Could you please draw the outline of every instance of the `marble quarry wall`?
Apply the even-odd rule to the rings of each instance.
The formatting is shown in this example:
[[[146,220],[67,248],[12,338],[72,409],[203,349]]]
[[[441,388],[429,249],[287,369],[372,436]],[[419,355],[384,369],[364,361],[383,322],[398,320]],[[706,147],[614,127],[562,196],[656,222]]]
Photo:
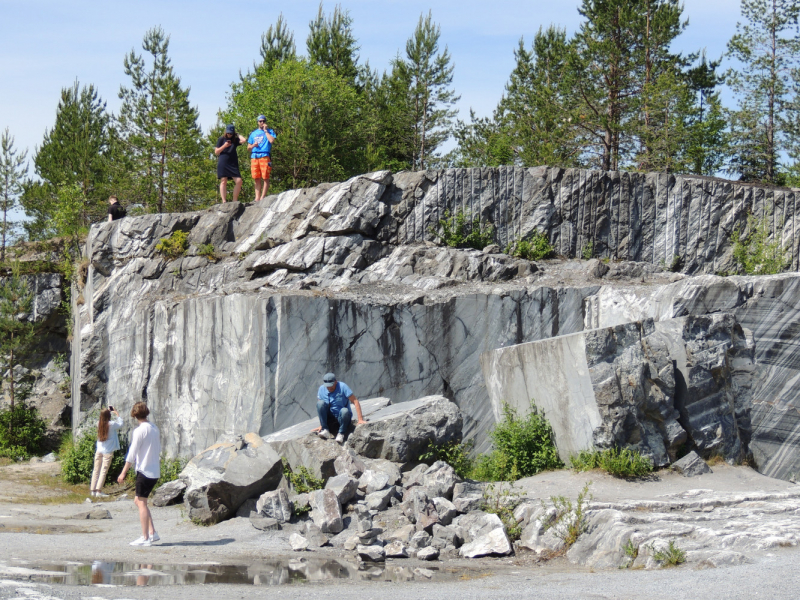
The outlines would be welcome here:
[[[73,295],[75,321],[72,352],[73,420],[78,424],[92,408],[109,403],[122,410],[145,398],[164,432],[166,452],[191,457],[225,436],[255,432],[263,436],[312,417],[321,375],[332,370],[361,397],[389,397],[393,404],[439,393],[456,403],[464,416],[464,436],[475,440],[478,451],[488,448],[487,432],[497,418],[481,369],[480,354],[500,348],[631,323],[728,312],[754,339],[755,362],[752,368],[752,450],[762,471],[788,477],[800,463],[792,426],[797,369],[792,354],[794,341],[780,327],[794,327],[796,275],[725,278],[697,273],[731,270],[729,230],[746,220],[747,211],[779,206],[784,232],[793,231],[793,192],[697,178],[568,170],[499,168],[401,173],[377,172],[343,182],[273,195],[256,204],[226,203],[196,213],[146,215],[93,225],[84,250],[91,266]],[[483,251],[442,247],[430,230],[446,212],[463,209],[494,223],[499,247],[537,230],[546,232],[562,259],[532,262],[507,256],[496,245]],[[189,232],[189,247],[183,256],[171,261],[154,251],[158,241],[178,230]],[[613,260],[571,260],[591,238],[596,252]],[[683,275],[663,269],[677,250],[686,256]],[[792,409],[774,413],[776,396]],[[201,255],[200,246],[213,245],[214,255]]]

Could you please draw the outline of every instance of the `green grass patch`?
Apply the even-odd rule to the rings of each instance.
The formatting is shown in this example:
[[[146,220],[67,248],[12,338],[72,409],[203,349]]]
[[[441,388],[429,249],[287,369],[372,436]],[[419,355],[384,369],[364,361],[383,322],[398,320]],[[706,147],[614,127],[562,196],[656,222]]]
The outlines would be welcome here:
[[[555,252],[546,235],[535,230],[527,239],[518,240],[506,248],[506,253],[514,257],[532,261],[547,259],[555,256]]]
[[[287,460],[283,458],[283,463],[284,475],[289,482],[298,494],[306,493],[324,488],[324,481],[315,477],[305,466],[299,466],[296,471],[292,470]]]
[[[657,551],[652,549],[652,555],[655,560],[664,563],[664,566],[678,566],[686,561],[686,555],[684,551],[675,545],[674,541],[670,541],[667,548]]]
[[[650,459],[633,450],[612,448],[603,450],[583,451],[570,459],[572,468],[578,471],[586,471],[594,469],[600,469],[614,476],[622,478],[633,478],[645,476],[653,471],[653,465]]]

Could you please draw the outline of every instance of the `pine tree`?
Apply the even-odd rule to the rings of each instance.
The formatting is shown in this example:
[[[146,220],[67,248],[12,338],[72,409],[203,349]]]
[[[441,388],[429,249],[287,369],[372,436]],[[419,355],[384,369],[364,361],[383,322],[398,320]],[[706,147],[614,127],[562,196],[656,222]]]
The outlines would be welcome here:
[[[143,57],[132,50],[124,59],[125,74],[131,78],[131,87],[122,86],[119,95],[122,103],[118,120],[123,152],[118,163],[122,167],[118,174],[123,196],[152,212],[189,210],[214,197],[204,173],[209,170],[209,161],[198,120],[198,111],[189,102],[189,88],[184,88],[179,77],[175,74],[168,55],[169,37],[158,27],[150,30],[144,35],[143,48],[152,58],[149,67]]]
[[[728,56],[740,62],[742,67],[726,72],[726,80],[739,97],[738,109],[731,114],[732,159],[728,169],[743,179],[774,183],[779,182],[779,157],[786,144],[785,126],[790,89],[790,76],[800,54],[800,41],[794,33],[800,14],[800,2],[796,0],[741,0],[741,10],[745,23],[737,22],[737,32],[728,43]]]
[[[289,31],[284,19],[282,12],[278,18],[274,26],[270,25],[266,32],[262,34],[261,41],[260,53],[264,67],[271,70],[277,64],[287,60],[291,60],[296,58],[296,48],[293,33]]]
[[[0,284],[0,378],[8,386],[11,409],[13,413],[15,398],[15,386],[14,371],[16,367],[28,353],[34,339],[35,325],[30,319],[33,305],[33,295],[27,283],[19,274],[19,264],[14,264],[11,277],[6,277]]]
[[[424,170],[430,166],[437,156],[436,151],[450,136],[457,111],[451,107],[460,99],[451,88],[454,68],[447,46],[439,52],[440,27],[432,21],[432,13],[425,16],[421,15],[414,33],[407,42],[405,59],[397,58],[393,61],[392,84],[395,88],[407,86],[407,100],[402,107],[411,126],[406,151],[413,170]]]
[[[689,171],[699,175],[713,176],[719,172],[725,163],[728,150],[726,133],[727,123],[717,87],[721,84],[721,79],[716,71],[722,61],[708,61],[704,50],[700,53],[698,65],[689,69],[686,73],[689,88],[694,95],[693,106],[686,120],[686,155]]]
[[[514,53],[516,63],[496,112],[496,118],[501,129],[506,132],[517,161],[524,166],[549,165],[568,167],[579,165],[582,149],[582,139],[573,119],[577,103],[573,90],[564,86],[569,79],[566,72],[570,55],[575,49],[567,39],[565,30],[554,27],[537,31],[530,50],[526,50],[522,39]]]
[[[82,226],[86,227],[93,221],[102,217],[105,212],[105,203],[111,184],[111,156],[113,141],[110,118],[106,110],[106,104],[99,96],[93,85],[82,86],[76,81],[71,87],[62,89],[54,126],[45,133],[43,141],[34,158],[35,171],[40,180],[26,185],[21,201],[26,213],[31,219],[23,224],[30,238],[39,239],[46,238],[56,234],[52,219],[57,207],[57,196],[58,186],[75,184],[80,187],[86,202],[81,212]]]
[[[14,139],[11,135],[7,126],[0,138],[0,178],[2,178],[2,207],[3,217],[0,232],[2,236],[2,246],[0,246],[0,262],[5,262],[6,247],[10,244],[14,231],[15,224],[9,220],[9,212],[18,207],[18,199],[22,192],[23,181],[27,174],[27,151],[18,152],[14,147]]]
[[[358,53],[359,47],[352,31],[352,19],[347,11],[337,4],[332,15],[326,18],[323,11],[322,1],[319,6],[317,17],[309,23],[310,31],[307,41],[308,58],[314,64],[333,68],[339,76],[343,77],[354,85],[359,72],[358,63],[359,58]]]

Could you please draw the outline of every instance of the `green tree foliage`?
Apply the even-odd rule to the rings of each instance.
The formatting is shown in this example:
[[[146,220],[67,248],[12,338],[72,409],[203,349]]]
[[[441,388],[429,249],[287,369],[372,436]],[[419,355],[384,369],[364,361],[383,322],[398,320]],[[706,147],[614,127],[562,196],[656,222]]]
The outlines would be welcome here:
[[[392,73],[387,84],[396,92],[404,90],[404,94],[392,94],[392,100],[396,103],[401,117],[396,122],[397,129],[392,132],[402,145],[405,155],[413,170],[422,170],[435,165],[438,149],[450,136],[457,111],[452,107],[461,98],[451,89],[454,69],[447,47],[439,51],[440,27],[432,21],[432,13],[426,16],[421,15],[416,29],[406,44],[405,59],[398,57],[393,61]]]
[[[0,262],[5,261],[5,253],[7,245],[10,245],[14,237],[15,223],[9,220],[9,213],[19,206],[18,201],[23,189],[23,182],[27,172],[27,151],[19,152],[14,146],[14,137],[10,135],[8,126],[0,137],[0,176],[2,188],[2,196],[0,196],[0,206],[3,214],[0,226],[0,235],[2,239],[0,250]]]
[[[16,459],[26,459],[41,452],[47,426],[35,407],[28,405],[23,399],[10,407],[0,410],[0,456]]]
[[[741,0],[741,10],[744,22],[737,23],[737,32],[728,43],[728,56],[738,61],[740,65],[726,72],[726,80],[738,97],[738,109],[731,113],[731,130],[732,158],[728,168],[730,172],[739,175],[742,180],[780,183],[779,164],[780,154],[786,147],[787,104],[790,98],[790,79],[800,53],[800,40],[795,33],[800,13],[800,3],[795,0]]]
[[[698,65],[688,69],[686,74],[689,87],[694,96],[694,103],[686,118],[686,159],[689,171],[699,175],[714,176],[723,168],[728,152],[727,122],[717,87],[723,82],[716,71],[721,61],[708,61],[704,50],[700,53]]]
[[[76,183],[63,184],[56,187],[56,199],[52,216],[52,221],[57,235],[69,239],[76,255],[80,255],[80,236],[86,232],[86,218],[89,201],[80,185]]]
[[[35,325],[31,320],[34,296],[26,280],[19,275],[19,265],[14,265],[11,276],[3,279],[0,284],[0,380],[7,389],[12,413],[15,405],[15,384],[14,369],[21,364],[30,351],[35,336]]]
[[[115,174],[119,195],[132,203],[140,204],[149,212],[179,211],[199,208],[215,196],[213,180],[214,165],[198,124],[198,111],[189,102],[189,89],[182,86],[180,79],[175,73],[168,55],[169,38],[159,26],[146,32],[143,41],[143,49],[149,56],[149,61],[132,51],[124,59],[124,72],[131,80],[130,87],[122,86],[119,95],[122,102],[118,122],[122,150],[115,161],[119,168]]]
[[[307,41],[308,60],[314,64],[331,68],[351,85],[354,85],[358,74],[358,53],[359,47],[352,30],[352,19],[347,11],[337,4],[332,14],[326,18],[323,11],[322,1],[319,6],[317,17],[309,23],[310,31]]]
[[[268,70],[273,68],[277,64],[281,63],[287,60],[292,60],[296,58],[296,48],[293,33],[289,31],[284,19],[282,12],[278,18],[274,26],[270,25],[266,32],[262,34],[260,51],[263,67]]]
[[[35,171],[40,181],[27,183],[21,202],[29,219],[24,225],[30,239],[46,239],[57,234],[53,220],[59,204],[58,188],[63,185],[78,185],[85,201],[81,214],[81,223],[84,227],[101,218],[105,213],[105,204],[111,185],[110,163],[114,141],[110,115],[106,111],[106,104],[99,96],[93,85],[81,87],[77,81],[71,87],[62,89],[54,126],[45,133],[43,141],[34,158]]]
[[[316,185],[321,182],[336,181],[365,171],[365,140],[368,123],[364,117],[363,99],[347,80],[336,74],[333,68],[313,64],[304,59],[286,61],[269,70],[261,66],[241,81],[233,85],[228,107],[222,115],[224,122],[243,123],[254,122],[254,117],[262,112],[267,118],[268,124],[276,131],[277,137],[272,153],[273,165],[270,188],[271,192]],[[244,161],[245,171],[249,171],[249,162]]]

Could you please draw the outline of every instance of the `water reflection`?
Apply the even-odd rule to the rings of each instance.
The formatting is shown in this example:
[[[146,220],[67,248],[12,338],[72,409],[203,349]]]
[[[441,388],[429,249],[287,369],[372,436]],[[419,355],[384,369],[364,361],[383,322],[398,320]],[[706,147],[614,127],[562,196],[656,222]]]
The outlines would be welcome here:
[[[453,580],[465,573],[466,569],[415,568],[408,566],[391,564],[380,565],[331,559],[301,559],[286,560],[278,559],[255,562],[248,565],[222,565],[215,563],[172,565],[99,561],[88,563],[69,562],[56,564],[46,563],[28,564],[28,576],[40,581],[73,585],[86,585],[99,584],[129,586],[193,585],[218,583],[266,585],[270,586],[300,583],[321,583],[343,579],[369,581],[407,582],[416,580],[431,581]],[[35,574],[31,572],[40,570],[41,574]]]

